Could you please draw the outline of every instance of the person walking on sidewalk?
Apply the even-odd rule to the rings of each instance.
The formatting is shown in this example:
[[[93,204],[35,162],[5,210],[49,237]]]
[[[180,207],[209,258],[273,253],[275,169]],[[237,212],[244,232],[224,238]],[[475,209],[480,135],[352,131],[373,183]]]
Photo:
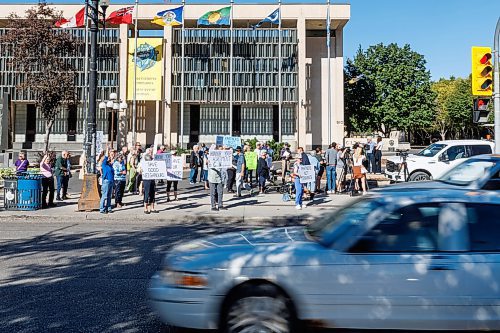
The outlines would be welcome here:
[[[43,177],[42,180],[42,208],[55,207],[54,200],[54,191],[55,193],[54,185],[54,181],[52,167],[53,159],[51,154],[47,152],[42,159],[40,163],[40,171]],[[47,203],[47,193],[50,196]]]
[[[198,145],[194,145],[192,151],[190,155],[190,174],[189,178],[190,184],[195,184],[197,180],[198,170],[200,166],[199,147]]]
[[[115,196],[115,207],[118,208],[124,207],[123,206],[122,200],[125,188],[126,182],[126,175],[127,173],[124,158],[124,156],[120,154],[117,158],[113,163],[114,178]]]
[[[108,147],[106,154],[101,164],[101,173],[102,181],[101,190],[100,209],[100,213],[103,214],[112,213],[112,208],[111,204],[113,187],[114,183],[114,170],[112,166],[113,161],[115,156],[115,152]]]
[[[68,187],[66,183],[68,179],[67,176],[68,172],[67,167],[67,157],[68,151],[64,150],[59,157],[57,157],[55,165],[55,174],[57,182],[56,200],[60,201],[67,199],[67,187]],[[62,191],[62,197],[61,194],[61,189]]]
[[[327,193],[331,194],[335,194],[336,184],[336,177],[337,155],[338,153],[336,149],[337,145],[334,141],[326,151],[325,156],[326,173],[327,189]]]

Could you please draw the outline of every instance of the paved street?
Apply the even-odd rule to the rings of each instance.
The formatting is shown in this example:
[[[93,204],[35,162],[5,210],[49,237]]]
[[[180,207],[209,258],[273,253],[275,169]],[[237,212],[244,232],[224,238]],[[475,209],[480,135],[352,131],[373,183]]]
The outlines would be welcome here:
[[[280,194],[273,194],[236,199],[229,195],[225,195],[226,204],[230,210],[213,214],[209,212],[209,201],[207,193],[198,186],[187,185],[181,192],[180,201],[168,204],[164,193],[159,194],[158,214],[143,215],[140,196],[127,195],[124,200],[128,205],[112,214],[102,215],[98,213],[75,212],[77,182],[72,180],[73,198],[56,208],[34,212],[0,212],[0,315],[0,326],[3,332],[159,332],[168,330],[157,318],[147,305],[146,294],[148,280],[158,267],[166,250],[177,242],[240,228],[260,228],[275,225],[305,223],[310,219],[325,213],[352,199],[346,196],[319,197],[317,203],[301,211],[296,211],[292,202],[282,203]]]

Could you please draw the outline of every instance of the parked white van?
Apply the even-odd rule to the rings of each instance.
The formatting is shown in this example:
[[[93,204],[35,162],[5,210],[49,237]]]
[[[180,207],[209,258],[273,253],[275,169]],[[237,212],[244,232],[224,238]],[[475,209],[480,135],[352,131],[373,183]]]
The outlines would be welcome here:
[[[491,154],[494,149],[494,143],[489,141],[475,140],[444,140],[432,144],[416,154],[409,154],[406,159],[407,165],[407,173],[409,181],[419,181],[435,179],[440,177],[446,172],[468,158],[476,155],[487,154]],[[391,156],[387,158],[385,171],[385,175],[393,181],[405,181],[404,170],[401,166],[403,160],[403,156]]]

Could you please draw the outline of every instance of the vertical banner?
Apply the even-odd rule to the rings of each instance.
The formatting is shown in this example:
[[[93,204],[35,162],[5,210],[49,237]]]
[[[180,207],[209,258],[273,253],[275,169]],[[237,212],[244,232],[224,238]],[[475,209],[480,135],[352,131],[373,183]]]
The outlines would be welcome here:
[[[96,154],[98,157],[103,150],[104,136],[104,135],[103,131],[96,131]]]
[[[137,60],[134,59],[134,38],[129,38],[128,43],[128,60],[127,83],[127,100],[133,100],[134,94],[134,65],[137,65],[136,100],[153,101],[157,101],[162,99],[162,88],[163,58],[163,38],[137,38]]]

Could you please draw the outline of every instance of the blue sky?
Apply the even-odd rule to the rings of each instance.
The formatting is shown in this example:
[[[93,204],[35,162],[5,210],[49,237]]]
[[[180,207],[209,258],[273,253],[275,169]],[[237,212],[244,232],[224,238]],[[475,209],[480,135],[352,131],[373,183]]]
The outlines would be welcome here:
[[[497,20],[500,15],[500,0],[345,0],[330,0],[334,3],[351,3],[351,18],[345,29],[344,40],[344,58],[353,58],[359,46],[365,49],[370,46],[381,42],[385,44],[395,42],[401,45],[410,44],[413,50],[424,55],[434,80],[448,76],[467,77],[470,72],[470,46],[493,46],[493,36]],[[53,0],[49,3],[83,3],[83,0]],[[222,3],[227,1],[219,0],[196,0],[197,3]],[[141,3],[154,3],[163,4],[168,2],[161,0],[140,0]],[[36,1],[8,0],[0,0],[3,3],[23,3]],[[116,1],[110,0],[114,3],[133,3],[133,0],[124,0]],[[282,3],[299,2],[309,2],[302,0],[282,0]],[[246,1],[240,0],[234,2],[260,2],[255,0]]]

